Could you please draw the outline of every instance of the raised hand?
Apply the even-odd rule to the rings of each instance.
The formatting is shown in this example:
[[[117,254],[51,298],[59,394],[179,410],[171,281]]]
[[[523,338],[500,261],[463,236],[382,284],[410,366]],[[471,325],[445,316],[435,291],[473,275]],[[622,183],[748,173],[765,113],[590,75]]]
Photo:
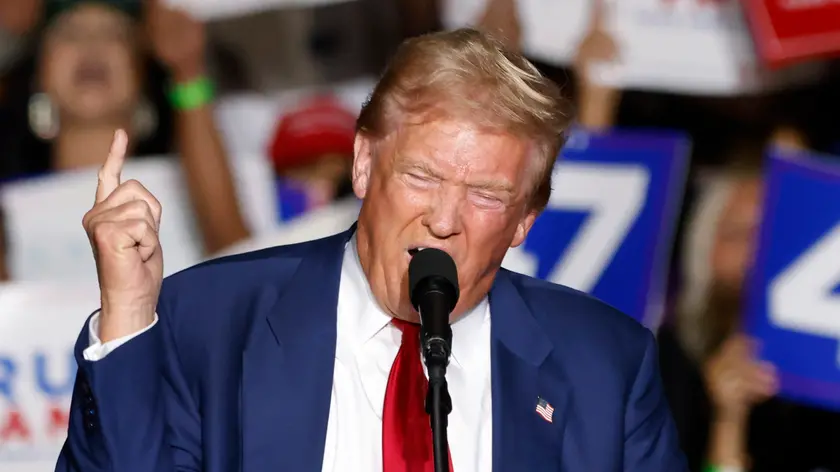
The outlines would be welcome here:
[[[131,180],[121,183],[121,174],[127,147],[127,135],[122,129],[115,133],[109,155],[99,172],[95,204],[83,217],[83,225],[89,237],[96,263],[101,295],[100,340],[105,342],[140,331],[153,321],[163,275],[163,259],[158,237],[161,213],[161,206],[155,197],[136,180]]]
[[[16,36],[22,36],[28,33],[35,27],[43,12],[43,0],[0,0],[0,28]]]
[[[175,80],[181,82],[192,80],[205,73],[205,56],[206,36],[204,24],[193,18],[189,14],[182,10],[170,7],[159,0],[146,0],[145,7],[145,21],[148,35],[155,55],[169,70]]]
[[[590,68],[592,64],[607,63],[618,60],[618,47],[612,35],[608,30],[606,22],[607,8],[603,0],[596,0],[593,4],[590,20],[585,34],[578,46],[573,65],[577,73],[586,76],[587,79],[592,80]]]
[[[704,374],[715,411],[715,418],[733,422],[745,422],[752,407],[774,395],[778,387],[778,381],[774,366],[765,362],[760,362],[756,357],[756,342],[742,335],[733,335],[723,345],[704,365]]]
[[[596,0],[593,4],[590,20],[587,31],[579,44],[578,49],[573,62],[573,66],[578,87],[578,97],[579,121],[584,127],[595,130],[610,128],[614,121],[621,95],[621,91],[611,86],[605,85],[599,75],[617,62],[619,58],[619,51],[617,45],[607,27],[605,16],[607,16],[605,0]]]
[[[494,35],[504,42],[507,48],[517,51],[521,50],[522,36],[522,24],[518,12],[518,0],[488,0],[487,5],[477,24],[478,28],[490,34]]]

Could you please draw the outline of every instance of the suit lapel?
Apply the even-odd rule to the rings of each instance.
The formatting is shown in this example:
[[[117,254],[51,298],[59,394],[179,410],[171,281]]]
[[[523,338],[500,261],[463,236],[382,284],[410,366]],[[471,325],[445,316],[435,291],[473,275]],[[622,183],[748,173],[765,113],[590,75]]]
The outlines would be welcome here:
[[[242,419],[243,472],[273,471],[321,471],[330,405],[336,342],[336,318],[342,258],[345,245],[352,234],[352,230],[314,243],[302,256],[294,273],[286,283],[269,313],[263,318],[256,319],[243,356],[243,373],[241,399]]]
[[[547,360],[554,347],[522,297],[509,272],[501,270],[490,293],[491,335],[493,426],[493,470],[560,470],[564,431],[570,404],[570,387],[560,368]],[[553,410],[550,421],[537,413],[538,398],[544,399]]]

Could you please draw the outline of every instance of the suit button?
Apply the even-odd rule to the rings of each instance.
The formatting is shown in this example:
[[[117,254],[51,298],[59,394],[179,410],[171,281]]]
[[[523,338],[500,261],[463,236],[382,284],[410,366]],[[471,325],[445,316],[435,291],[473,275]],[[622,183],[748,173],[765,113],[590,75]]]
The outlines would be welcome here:
[[[81,410],[84,430],[91,434],[97,427],[97,413],[95,400],[89,388],[84,388],[88,385],[83,382],[83,394],[81,400]]]
[[[91,432],[96,429],[96,422],[97,424],[96,416],[96,412],[93,408],[83,409],[83,423],[85,431]]]

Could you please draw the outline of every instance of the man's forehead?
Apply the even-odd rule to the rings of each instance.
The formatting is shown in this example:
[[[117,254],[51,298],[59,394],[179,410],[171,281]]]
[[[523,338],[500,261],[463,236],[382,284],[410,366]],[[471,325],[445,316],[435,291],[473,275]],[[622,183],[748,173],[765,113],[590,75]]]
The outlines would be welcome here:
[[[397,141],[404,144],[420,142],[440,144],[444,143],[466,145],[488,139],[505,137],[512,140],[517,140],[516,136],[508,130],[485,127],[467,120],[449,119],[440,119],[431,121],[406,123],[396,128]]]
[[[505,163],[510,164],[527,156],[532,146],[529,141],[508,132],[484,129],[470,123],[456,122],[432,122],[426,124],[401,127],[396,133],[392,142],[394,152],[403,158],[436,158],[451,161],[462,161],[461,164],[471,164],[478,167]]]

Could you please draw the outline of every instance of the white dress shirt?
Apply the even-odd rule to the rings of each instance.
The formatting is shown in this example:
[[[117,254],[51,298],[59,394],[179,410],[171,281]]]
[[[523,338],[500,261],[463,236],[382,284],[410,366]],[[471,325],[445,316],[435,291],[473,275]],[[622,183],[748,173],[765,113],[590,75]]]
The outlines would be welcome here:
[[[401,331],[390,323],[391,317],[380,308],[373,297],[359,262],[354,237],[347,245],[342,266],[338,301],[336,355],[322,472],[348,471],[382,471],[382,415],[386,386],[391,367],[401,344]],[[452,358],[446,374],[453,406],[447,430],[454,472],[486,471],[492,469],[492,416],[490,362],[490,319],[489,304],[486,299],[452,325],[453,339]],[[103,358],[110,352],[154,325],[157,319],[143,331],[102,344],[98,338],[98,313],[91,318],[89,329],[90,345],[83,353],[86,360],[95,361]]]

